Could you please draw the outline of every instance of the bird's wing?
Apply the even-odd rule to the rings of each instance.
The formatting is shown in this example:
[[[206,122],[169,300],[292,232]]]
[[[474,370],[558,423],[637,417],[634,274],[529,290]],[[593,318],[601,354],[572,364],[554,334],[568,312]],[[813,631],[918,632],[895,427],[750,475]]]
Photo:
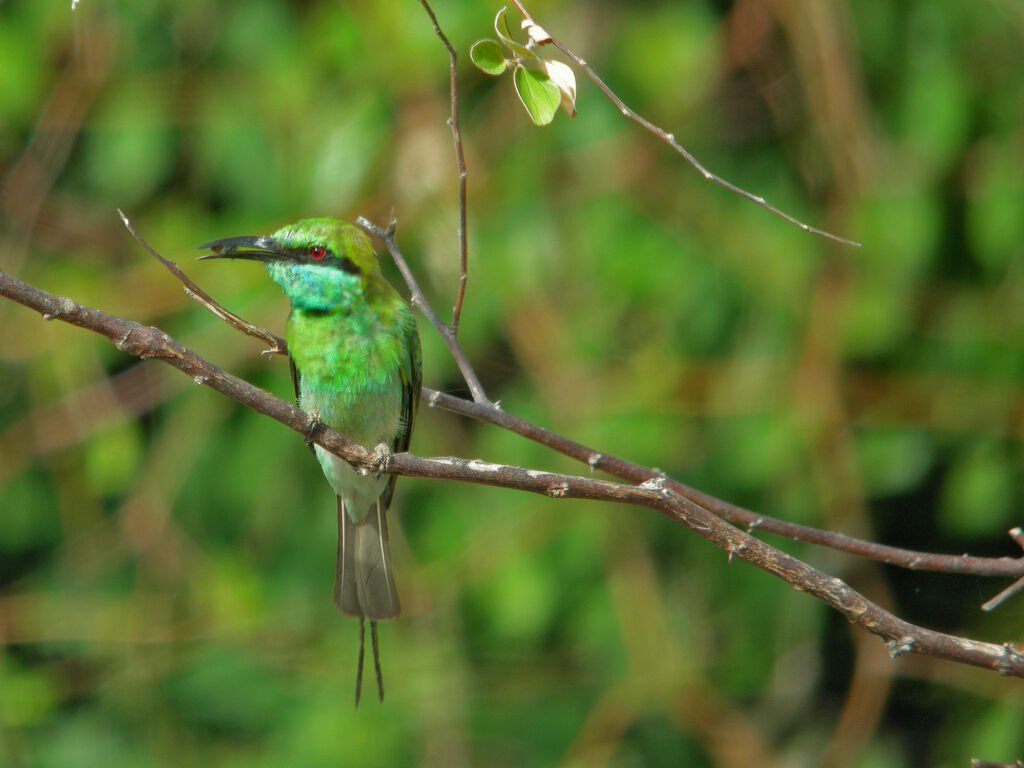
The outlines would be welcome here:
[[[420,342],[414,319],[410,316],[403,328],[402,337],[402,353],[399,371],[402,387],[402,395],[400,421],[392,446],[395,452],[407,452],[410,443],[412,430],[419,404],[422,378],[422,364]],[[392,475],[380,498],[381,508],[387,510],[390,505],[397,476]]]
[[[402,385],[401,420],[398,432],[395,437],[393,449],[397,452],[408,451],[412,430],[419,404],[422,378],[422,366],[420,342],[414,319],[410,317],[409,322],[403,329],[403,352],[399,371]]]
[[[297,369],[293,358],[289,354],[288,358],[291,378],[296,404],[299,405],[300,397],[300,375]]]

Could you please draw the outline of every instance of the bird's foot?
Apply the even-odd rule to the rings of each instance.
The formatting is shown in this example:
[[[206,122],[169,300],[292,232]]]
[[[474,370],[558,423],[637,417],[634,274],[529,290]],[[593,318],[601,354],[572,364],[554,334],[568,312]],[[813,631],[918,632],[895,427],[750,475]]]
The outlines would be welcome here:
[[[314,445],[314,439],[316,431],[325,425],[321,419],[320,414],[314,410],[308,413],[309,418],[306,424],[305,441],[306,447],[315,452]]]
[[[366,465],[367,474],[373,472],[377,480],[387,472],[390,461],[394,453],[391,447],[384,443],[380,443],[374,449]]]

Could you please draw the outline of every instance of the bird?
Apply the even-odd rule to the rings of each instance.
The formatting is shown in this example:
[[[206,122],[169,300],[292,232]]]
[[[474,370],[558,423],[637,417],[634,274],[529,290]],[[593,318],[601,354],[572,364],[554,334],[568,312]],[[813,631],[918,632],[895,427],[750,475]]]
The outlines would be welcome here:
[[[396,476],[358,470],[311,440],[317,426],[323,422],[358,443],[378,452],[378,456],[407,451],[418,407],[422,372],[420,340],[411,308],[382,273],[368,236],[353,224],[335,218],[306,218],[281,228],[269,236],[238,236],[214,240],[198,247],[213,251],[200,259],[230,258],[262,262],[272,280],[282,289],[292,304],[285,331],[297,404],[311,416],[307,443],[312,446],[324,474],[337,497],[338,535],[337,560],[333,591],[335,604],[342,613],[360,619],[355,701],[358,708],[361,693],[366,619],[370,624],[379,699],[384,700],[376,622],[398,617],[401,609],[393,572],[386,515],[394,493]]]

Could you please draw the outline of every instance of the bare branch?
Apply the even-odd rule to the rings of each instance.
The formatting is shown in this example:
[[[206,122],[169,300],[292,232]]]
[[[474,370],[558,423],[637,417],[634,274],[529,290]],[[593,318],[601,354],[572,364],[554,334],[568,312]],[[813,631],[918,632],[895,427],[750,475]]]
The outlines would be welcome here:
[[[1015,582],[981,606],[988,612],[1024,589],[1024,555],[1017,558],[989,558],[964,555],[948,555],[898,548],[782,520],[748,510],[697,490],[671,478],[659,471],[583,445],[507,412],[489,401],[469,401],[424,386],[420,396],[427,405],[470,417],[511,431],[618,478],[636,483],[662,479],[677,493],[733,524],[745,527],[749,533],[758,530],[829,548],[902,568],[983,576],[1017,578]],[[220,305],[193,282],[172,262],[151,248],[137,233],[124,215],[119,212],[126,226],[136,239],[184,284],[187,293],[217,316],[248,335],[263,340],[269,347],[264,353],[288,354],[284,339],[239,317]],[[362,219],[359,225],[384,240],[390,236],[392,253],[410,284],[410,289],[421,301],[427,315],[444,338],[446,328],[423,297],[393,237],[393,229],[389,233]],[[1024,530],[1015,527],[1008,533],[1024,550]],[[471,366],[456,341],[456,358],[472,372]]]
[[[1024,574],[1018,580],[992,598],[981,606],[983,610],[988,611],[993,610],[1011,597],[1023,591],[1024,591]],[[1024,549],[1024,530],[1018,526],[1009,531],[1009,535]]]
[[[165,258],[148,244],[139,234],[121,209],[116,210],[127,230],[139,243],[146,250],[163,264],[183,285],[185,293],[230,325],[245,334],[261,340],[269,347],[263,354],[287,354],[287,346],[285,340],[267,330],[253,324],[231,312],[218,303],[182,272],[175,262]]]
[[[171,365],[191,377],[196,384],[208,386],[304,434],[308,431],[309,416],[293,405],[215,366],[157,328],[120,318],[79,304],[68,298],[55,296],[0,272],[0,295],[38,311],[47,320],[57,319],[98,333],[109,338],[116,348],[143,359],[158,359]],[[367,462],[372,460],[373,454],[349,439],[331,430],[325,430],[324,434],[317,432],[317,441],[347,460]]]
[[[551,43],[585,73],[588,77],[618,109],[623,116],[636,123],[666,143],[683,158],[707,180],[759,205],[774,215],[787,221],[805,231],[845,245],[860,247],[860,243],[811,226],[768,203],[763,196],[758,196],[739,187],[711,172],[691,153],[678,142],[673,134],[666,131],[640,115],[625,104],[583,59],[552,35]],[[511,0],[526,21],[537,23],[520,0]]]
[[[870,601],[842,582],[726,523],[707,510],[674,491],[662,477],[636,486],[596,479],[450,457],[427,458],[401,453],[383,459],[325,425],[314,437],[315,442],[365,471],[379,470],[395,474],[491,485],[541,494],[553,498],[580,498],[616,502],[652,508],[679,522],[729,553],[778,577],[843,613],[850,621],[885,640],[891,656],[909,653],[924,654],[996,671],[1003,675],[1024,677],[1024,652],[1009,642],[999,645],[932,631],[906,622]],[[162,360],[191,376],[196,383],[206,385],[263,414],[268,415],[305,437],[310,417],[296,407],[214,366],[162,331],[79,305],[70,299],[55,296],[0,272],[0,295],[40,312],[45,319],[57,319],[105,335],[117,348],[137,356]]]
[[[796,540],[824,546],[888,564],[915,570],[925,570],[997,577],[1024,577],[1024,556],[1016,558],[988,558],[963,555],[945,555],[897,548],[777,519],[742,508],[673,480],[660,471],[587,447],[509,413],[491,404],[475,403],[424,387],[422,396],[424,404],[477,419],[509,430],[621,479],[639,483],[661,479],[675,492],[733,524],[745,527],[750,532],[757,530],[772,533]],[[1024,535],[1018,527],[1009,533],[1024,549]],[[1000,596],[1000,601],[1010,595]]]

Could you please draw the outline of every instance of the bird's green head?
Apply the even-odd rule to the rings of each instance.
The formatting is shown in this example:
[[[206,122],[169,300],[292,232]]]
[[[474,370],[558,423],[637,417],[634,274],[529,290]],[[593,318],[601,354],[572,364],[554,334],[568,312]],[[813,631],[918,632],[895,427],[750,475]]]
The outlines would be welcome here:
[[[390,289],[381,274],[377,260],[367,236],[353,224],[330,218],[310,218],[283,227],[270,236],[237,236],[210,242],[198,247],[214,251],[200,259],[237,258],[263,262],[272,279],[282,288],[296,309],[323,311],[350,306],[357,301],[374,299],[380,291]]]

